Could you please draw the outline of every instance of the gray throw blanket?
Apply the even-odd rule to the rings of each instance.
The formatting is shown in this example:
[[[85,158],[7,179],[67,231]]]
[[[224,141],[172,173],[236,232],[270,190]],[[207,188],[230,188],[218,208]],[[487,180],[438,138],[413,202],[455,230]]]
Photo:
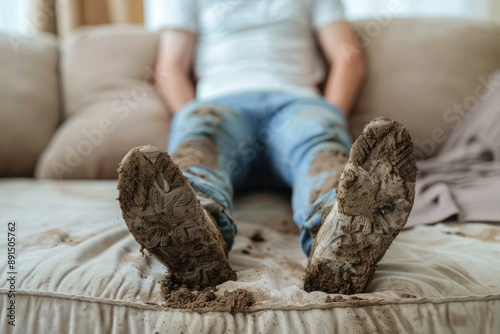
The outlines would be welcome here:
[[[491,77],[488,89],[492,93],[480,103],[478,110],[473,112],[454,129],[436,157],[428,160],[418,162],[419,175],[417,179],[415,203],[406,226],[410,227],[419,224],[440,222],[452,217],[462,221],[500,221],[500,70]]]

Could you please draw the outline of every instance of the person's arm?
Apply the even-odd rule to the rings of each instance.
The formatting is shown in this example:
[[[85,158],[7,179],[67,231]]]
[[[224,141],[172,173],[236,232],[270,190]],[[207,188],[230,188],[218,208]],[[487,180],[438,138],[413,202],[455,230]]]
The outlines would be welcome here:
[[[348,117],[353,106],[366,73],[366,66],[363,54],[360,49],[356,46],[354,33],[348,22],[339,21],[318,29],[318,38],[320,46],[330,66],[324,93],[325,99],[340,109],[345,116]]]
[[[194,84],[190,76],[194,53],[196,40],[196,35],[190,32],[178,30],[166,30],[160,37],[160,41],[158,59],[156,69],[156,80],[157,88],[160,94],[174,113],[178,112],[182,107],[195,98],[195,91]]]

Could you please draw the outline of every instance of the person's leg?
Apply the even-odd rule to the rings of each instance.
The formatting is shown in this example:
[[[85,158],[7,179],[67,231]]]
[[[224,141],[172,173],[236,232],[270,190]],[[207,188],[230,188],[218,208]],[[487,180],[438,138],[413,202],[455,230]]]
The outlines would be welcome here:
[[[232,192],[231,177],[225,170],[228,163],[234,161],[237,144],[251,135],[252,125],[247,120],[245,115],[237,110],[214,104],[192,103],[179,112],[173,119],[169,149],[173,154],[172,159],[167,154],[150,145],[133,149],[124,158],[119,169],[119,200],[123,215],[129,229],[137,241],[161,262],[168,267],[173,281],[193,287],[215,285],[237,277],[227,261],[227,253],[236,232],[236,228],[229,214],[232,206]],[[244,170],[244,161],[238,161]]]
[[[338,110],[321,98],[300,98],[289,95],[280,102],[281,106],[268,123],[267,138],[268,145],[267,156],[274,171],[278,173],[293,190],[292,201],[294,220],[300,228],[300,239],[303,250],[309,255],[313,238],[320,226],[323,213],[333,206],[337,185],[351,145],[351,141],[344,116]]]
[[[370,280],[378,263],[394,239],[405,224],[413,204],[416,173],[416,165],[412,142],[407,130],[401,125],[388,119],[380,118],[372,121],[354,143],[348,163],[344,166],[349,143],[345,121],[338,111],[321,99],[299,99],[282,104],[282,109],[269,121],[269,148],[268,155],[272,166],[293,189],[293,201],[294,219],[301,228],[301,242],[305,252],[310,256],[303,287],[307,291],[321,290],[330,293],[344,293],[349,294],[362,292]]]
[[[304,281],[304,290],[309,291],[320,290],[329,293],[353,294],[363,292],[373,276],[377,265],[384,255],[394,239],[405,225],[413,205],[417,170],[413,145],[409,133],[401,124],[386,118],[376,118],[367,125],[352,146],[349,159],[342,173],[337,190],[337,198],[334,206],[325,216],[313,244]]]
[[[223,98],[212,102],[191,103],[187,106],[173,118],[169,143],[167,151],[172,153],[172,159],[179,167],[190,182],[196,192],[201,203],[215,219],[230,250],[237,230],[231,217],[233,190],[233,185],[240,183],[247,177],[250,166],[238,150],[239,145],[255,132],[255,123],[239,106],[234,99]]]

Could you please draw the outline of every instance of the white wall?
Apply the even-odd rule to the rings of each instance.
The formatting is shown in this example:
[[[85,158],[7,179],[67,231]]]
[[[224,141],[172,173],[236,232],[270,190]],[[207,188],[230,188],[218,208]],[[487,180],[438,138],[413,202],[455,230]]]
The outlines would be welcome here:
[[[464,17],[483,20],[491,20],[493,16],[492,13],[493,2],[499,2],[500,0],[343,0],[347,13],[350,18],[368,18],[381,12],[393,8],[398,8],[393,14],[397,16],[406,17],[410,16],[431,17]]]
[[[493,12],[494,18],[496,22],[500,23],[500,0],[493,0]]]

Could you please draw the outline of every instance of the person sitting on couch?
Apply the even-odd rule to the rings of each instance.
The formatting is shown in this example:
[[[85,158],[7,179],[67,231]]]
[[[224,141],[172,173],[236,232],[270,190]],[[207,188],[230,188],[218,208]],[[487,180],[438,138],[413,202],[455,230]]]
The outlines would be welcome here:
[[[293,191],[292,203],[294,220],[299,227],[302,248],[309,257],[304,283],[304,290],[350,294],[362,292],[372,277],[377,264],[405,223],[413,204],[417,170],[412,142],[407,130],[400,124],[385,118],[377,118],[368,124],[353,146],[347,128],[347,120],[365,75],[365,63],[362,53],[356,45],[353,31],[345,20],[340,0],[169,0],[165,14],[166,31],[162,32],[157,69],[157,81],[159,90],[174,113],[168,150],[173,157],[151,145],[134,148],[124,157],[119,168],[119,201],[126,224],[138,243],[168,268],[173,281],[195,289],[237,279],[227,260],[236,232],[236,227],[231,216],[233,191],[252,186],[290,187]],[[331,67],[326,72],[319,51],[323,53]],[[196,90],[190,76],[193,64],[197,80]],[[327,76],[323,97],[317,87]]]

